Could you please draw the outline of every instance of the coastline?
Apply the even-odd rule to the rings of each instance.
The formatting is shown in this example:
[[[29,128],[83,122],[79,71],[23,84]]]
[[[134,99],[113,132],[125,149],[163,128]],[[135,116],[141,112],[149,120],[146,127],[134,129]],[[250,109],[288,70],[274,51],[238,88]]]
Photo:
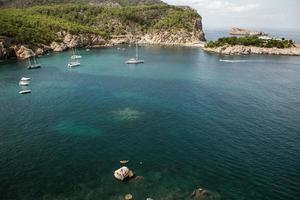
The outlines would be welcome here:
[[[223,46],[214,48],[210,48],[204,47],[203,49],[204,51],[218,54],[227,55],[248,55],[252,54],[263,55],[275,55],[294,56],[300,56],[300,46],[296,44],[295,47],[285,48],[265,48],[252,46],[236,45],[232,46],[228,45]]]

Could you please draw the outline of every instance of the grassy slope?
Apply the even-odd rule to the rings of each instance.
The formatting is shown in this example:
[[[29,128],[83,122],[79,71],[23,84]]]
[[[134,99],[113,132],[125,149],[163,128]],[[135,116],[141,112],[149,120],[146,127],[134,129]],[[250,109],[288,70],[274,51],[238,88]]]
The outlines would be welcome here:
[[[131,31],[146,32],[154,30],[164,30],[185,29],[189,31],[193,29],[193,19],[200,18],[196,11],[170,6],[165,4],[118,7],[102,6],[98,6],[87,4],[56,4],[45,6],[36,6],[28,8],[18,9],[14,8],[0,9],[0,35],[3,35],[16,38],[18,42],[31,44],[40,43],[48,44],[53,41],[58,39],[56,35],[58,31],[66,30],[72,33],[96,33],[106,37],[110,37],[110,35],[116,35],[125,34]]]

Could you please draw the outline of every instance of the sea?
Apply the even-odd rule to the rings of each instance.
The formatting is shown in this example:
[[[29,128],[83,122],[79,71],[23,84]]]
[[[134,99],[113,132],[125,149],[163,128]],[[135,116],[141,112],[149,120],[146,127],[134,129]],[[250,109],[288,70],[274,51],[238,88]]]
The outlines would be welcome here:
[[[208,194],[203,200],[298,200],[300,196],[300,57],[252,55],[244,56],[225,56],[207,53],[198,48],[171,46],[143,46],[139,48],[140,57],[146,61],[142,65],[128,65],[124,62],[135,55],[135,47],[126,45],[117,47],[85,50],[77,49],[82,56],[80,67],[70,69],[66,66],[73,51],[49,54],[37,59],[42,65],[42,69],[26,70],[27,61],[0,61],[0,200],[122,200],[129,192],[135,200],[142,200],[148,198],[166,200],[191,199],[192,192],[198,188],[206,189]],[[130,160],[125,165],[135,173],[135,177],[124,181],[119,181],[114,178],[113,172],[124,165],[119,160]],[[226,31],[214,30],[206,30],[206,36],[209,40],[226,35]],[[300,42],[300,32],[286,32],[277,32],[278,38],[285,33],[285,36]],[[19,86],[20,77],[31,77],[30,86]],[[31,89],[31,94],[18,94],[22,89]]]

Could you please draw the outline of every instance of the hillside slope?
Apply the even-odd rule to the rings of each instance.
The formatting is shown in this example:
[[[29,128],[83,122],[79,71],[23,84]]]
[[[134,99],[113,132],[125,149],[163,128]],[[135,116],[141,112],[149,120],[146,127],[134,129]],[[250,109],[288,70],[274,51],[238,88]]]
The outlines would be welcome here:
[[[82,3],[101,4],[118,4],[122,6],[127,6],[142,5],[149,4],[147,5],[154,4],[166,4],[159,0],[0,0],[0,6],[11,7],[16,7],[20,8],[25,7],[29,7],[37,5],[46,5],[58,3]]]
[[[80,4],[55,4],[29,7],[27,8],[0,8],[0,58],[8,58],[14,56],[22,58],[32,55],[31,51],[26,49],[30,48],[40,55],[50,50],[61,51],[75,47],[93,47],[110,46],[121,43],[130,43],[135,42],[153,44],[193,44],[205,40],[202,28],[201,17],[194,9],[177,7],[164,4],[157,4],[133,6],[114,6],[108,5]]]

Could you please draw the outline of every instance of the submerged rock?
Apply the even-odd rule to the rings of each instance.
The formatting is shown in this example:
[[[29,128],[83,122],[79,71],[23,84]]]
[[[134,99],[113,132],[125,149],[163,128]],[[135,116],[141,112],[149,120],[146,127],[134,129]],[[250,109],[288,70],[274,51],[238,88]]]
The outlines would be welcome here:
[[[124,200],[132,200],[133,198],[134,197],[130,194],[126,194]]]
[[[199,189],[194,190],[192,194],[191,193],[191,198],[194,200],[220,200],[220,195],[217,193],[212,192],[201,188],[197,188]]]
[[[118,120],[125,121],[131,121],[136,120],[140,118],[144,115],[144,112],[141,112],[137,110],[127,107],[128,108],[126,108],[122,110],[117,111],[113,111],[113,113]]]

